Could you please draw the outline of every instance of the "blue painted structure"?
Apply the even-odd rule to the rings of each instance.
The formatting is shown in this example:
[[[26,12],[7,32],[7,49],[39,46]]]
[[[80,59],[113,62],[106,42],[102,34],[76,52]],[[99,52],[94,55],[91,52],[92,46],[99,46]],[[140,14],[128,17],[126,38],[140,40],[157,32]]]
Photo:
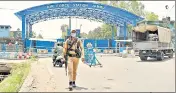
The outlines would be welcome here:
[[[80,29],[76,29],[76,36],[79,37],[80,37]]]
[[[64,42],[64,39],[57,39],[57,42]]]
[[[48,40],[43,41],[39,40],[31,40],[27,39],[25,44],[26,48],[27,49],[31,48],[42,49],[46,49],[49,51],[47,52],[52,52],[52,50],[55,44],[55,42],[51,41],[46,41]],[[33,43],[36,42],[35,47]]]
[[[91,65],[96,65],[96,59],[94,58],[95,56],[95,51],[94,53],[93,48],[89,48],[85,49],[85,58],[86,64]]]
[[[11,26],[9,25],[0,25],[0,37],[10,37],[10,32]]]
[[[143,20],[144,19],[140,17],[125,10],[107,5],[98,3],[88,2],[60,2],[56,3],[53,3],[41,5],[25,9],[14,14],[21,20],[22,20],[22,39],[24,42],[25,43],[26,38],[30,38],[32,30],[32,25],[39,22],[55,19],[59,18],[60,19],[67,17],[69,17],[69,18],[71,22],[71,18],[70,17],[73,17],[87,19],[100,21],[105,23],[110,24],[113,26],[120,26],[121,29],[124,28],[123,31],[125,33],[124,35],[124,39],[126,39],[126,26],[127,24],[131,24],[135,27],[136,23]],[[69,35],[71,29],[69,29],[68,32]],[[112,40],[113,38],[113,34],[115,33],[112,33]],[[68,28],[71,28],[71,24],[69,25],[70,27]]]
[[[85,39],[84,42],[83,46],[86,48],[86,45],[89,43],[91,43],[93,47],[98,47],[101,48],[99,47],[103,48],[107,48],[108,46],[108,42],[110,41],[106,40],[97,40],[89,39]],[[53,47],[54,46],[54,42],[51,43],[51,41],[40,41],[36,40],[36,46],[43,47],[43,48],[46,47]],[[28,40],[27,38],[26,43],[26,47],[29,48],[31,43],[31,40]],[[114,44],[116,44],[115,40],[112,40],[112,47],[113,47],[117,46]],[[57,43],[58,41],[63,42],[64,42],[64,39],[57,39]]]

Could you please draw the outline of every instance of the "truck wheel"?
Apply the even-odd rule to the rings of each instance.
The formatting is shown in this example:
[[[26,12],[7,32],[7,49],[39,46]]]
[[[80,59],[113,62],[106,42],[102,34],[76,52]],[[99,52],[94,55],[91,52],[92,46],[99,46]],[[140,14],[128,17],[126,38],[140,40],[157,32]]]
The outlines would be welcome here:
[[[147,57],[143,56],[139,58],[143,61],[146,61],[147,59]]]
[[[161,52],[158,52],[157,59],[159,61],[165,60],[164,59],[164,54],[161,50]]]

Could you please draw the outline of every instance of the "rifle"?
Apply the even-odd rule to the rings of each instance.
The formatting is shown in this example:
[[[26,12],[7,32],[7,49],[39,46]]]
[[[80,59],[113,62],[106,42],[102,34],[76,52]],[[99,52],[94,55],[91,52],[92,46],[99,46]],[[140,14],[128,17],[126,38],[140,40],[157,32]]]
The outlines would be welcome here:
[[[64,54],[65,62],[65,67],[66,77],[67,75],[67,65],[68,57],[67,52],[65,56]]]

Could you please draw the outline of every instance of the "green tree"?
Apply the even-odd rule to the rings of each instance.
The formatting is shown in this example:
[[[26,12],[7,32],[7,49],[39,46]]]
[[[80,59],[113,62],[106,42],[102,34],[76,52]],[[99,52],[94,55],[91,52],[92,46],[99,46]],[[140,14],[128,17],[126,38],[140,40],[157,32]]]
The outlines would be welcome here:
[[[87,37],[90,39],[93,39],[94,37],[92,30],[91,32],[90,30]]]
[[[64,24],[61,26],[61,31],[64,32],[66,32],[68,27],[68,25]]]
[[[101,39],[101,27],[99,27],[95,28],[92,32],[94,37],[92,38],[95,39]]]
[[[67,34],[67,31],[68,25],[64,24],[61,26],[62,35],[62,39],[63,37],[64,39]]]
[[[101,39],[101,27],[99,27],[95,28],[93,31],[89,31],[88,35],[87,33],[87,38],[92,39]]]
[[[36,32],[32,31],[32,38],[36,38]]]
[[[110,1],[110,5],[114,6],[118,6],[119,2],[120,1],[117,1],[113,0],[115,1]]]
[[[103,24],[102,27],[102,37],[107,38],[105,39],[110,39],[112,37],[112,33],[113,33],[115,38],[117,31],[117,27],[115,25],[112,29],[112,25],[107,24]],[[112,32],[112,31],[113,31],[114,32]]]
[[[104,1],[106,0],[102,1],[104,0],[98,0],[96,1],[102,4],[108,4],[108,1]]]
[[[84,33],[80,33],[81,38],[87,38],[88,36],[88,34],[83,32]]]
[[[145,11],[145,7],[142,3],[137,1],[138,0],[134,0],[132,1],[110,1],[110,5],[116,7],[123,9],[137,15],[142,17],[146,19],[148,21],[154,21],[158,20],[158,15],[154,14],[155,13]],[[104,35],[105,37],[108,36],[109,38],[110,34],[111,33],[105,31],[109,31],[107,29],[111,27],[107,27],[107,25],[105,24],[103,25],[102,26],[102,31],[105,32],[103,33],[108,35]],[[127,25],[128,35],[129,36],[130,36],[132,29],[132,25]],[[99,3],[108,4],[108,2],[107,2],[101,2]],[[115,31],[117,31],[116,29]]]
[[[42,39],[43,39],[43,37],[40,33],[37,37],[37,38]]]
[[[148,21],[158,21],[158,15],[156,15],[156,14],[152,12],[147,12],[146,10],[145,19]]]
[[[93,30],[94,31],[89,31],[88,36],[87,34],[87,38],[92,39],[110,39],[112,36],[112,26],[111,26],[107,24],[104,24],[100,27],[98,27]],[[117,30],[116,26],[113,30],[114,32],[115,35],[117,31]]]
[[[101,37],[107,39],[111,37],[111,26],[110,26],[107,24],[103,24],[102,27],[101,35],[102,34],[101,36],[103,36]]]
[[[128,2],[127,3],[128,6],[126,6],[127,11],[128,11],[139,16],[140,16],[144,17],[145,15],[145,9],[144,11],[145,7],[141,2],[134,1],[130,1]]]

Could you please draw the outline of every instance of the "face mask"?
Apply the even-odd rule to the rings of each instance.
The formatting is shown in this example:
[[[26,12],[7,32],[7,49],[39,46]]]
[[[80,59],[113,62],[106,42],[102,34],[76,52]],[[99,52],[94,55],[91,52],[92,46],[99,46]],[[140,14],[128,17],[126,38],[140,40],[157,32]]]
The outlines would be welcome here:
[[[76,37],[76,33],[71,33],[72,38],[73,37]]]

